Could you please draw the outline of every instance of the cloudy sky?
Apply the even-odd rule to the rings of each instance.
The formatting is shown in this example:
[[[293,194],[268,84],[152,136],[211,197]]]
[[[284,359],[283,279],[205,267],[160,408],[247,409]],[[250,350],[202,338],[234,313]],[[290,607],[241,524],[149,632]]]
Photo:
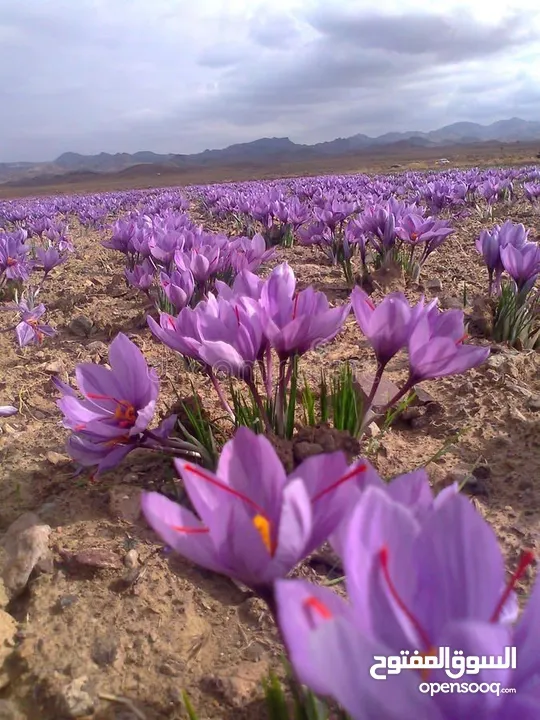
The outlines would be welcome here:
[[[461,119],[486,123],[512,116],[540,120],[540,9],[537,0],[470,0],[466,3],[449,0],[315,0],[0,0],[0,161],[49,160],[68,150],[82,153],[152,151],[189,153],[269,136],[289,136],[293,141],[310,143],[362,133],[376,135],[395,130],[430,130]]]

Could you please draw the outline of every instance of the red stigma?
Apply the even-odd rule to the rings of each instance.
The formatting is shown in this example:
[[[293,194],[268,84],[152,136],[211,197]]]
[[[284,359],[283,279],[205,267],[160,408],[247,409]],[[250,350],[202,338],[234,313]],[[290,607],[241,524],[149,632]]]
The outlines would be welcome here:
[[[210,476],[197,467],[187,464],[184,467],[185,470],[206,481],[218,488],[236,497],[244,502],[255,510],[257,514],[266,517],[266,512],[256,503],[252,499],[214,478]]]
[[[234,310],[237,320],[239,327],[240,325],[240,319],[238,307],[239,306],[235,306]]]
[[[111,396],[101,395],[93,393],[87,393],[86,397],[93,400],[105,400],[115,402],[117,406],[114,411],[114,417],[118,422],[119,427],[123,429],[131,428],[135,425],[137,418],[137,412],[134,406],[128,400],[119,400]]]
[[[490,623],[496,623],[511,593],[514,589],[517,583],[523,576],[528,568],[535,560],[535,556],[532,550],[525,550],[522,554],[517,568],[511,577],[504,591],[502,596],[497,605],[493,614],[490,619]]]
[[[196,527],[180,526],[170,526],[174,531],[187,534],[205,534],[209,532],[209,529],[205,527],[200,528]]]
[[[74,429],[77,432],[83,430],[86,428],[86,423],[80,423],[75,426]]]
[[[466,332],[462,337],[455,342],[456,345],[460,345],[461,344],[468,338],[468,334]]]
[[[413,242],[417,240],[418,238],[418,233],[414,232],[412,234],[411,232],[410,238]]]
[[[374,311],[376,308],[374,304],[371,300],[370,298],[366,297],[365,302],[370,308],[370,309]]]
[[[336,489],[344,483],[366,471],[367,467],[366,465],[358,465],[358,466],[317,494],[313,497],[312,502],[315,502]]]
[[[383,546],[379,552],[378,556],[383,576],[391,596],[404,614],[413,626],[425,647],[430,652],[432,645],[425,631],[418,620],[408,608],[403,600],[400,596],[390,576],[388,565],[389,557],[388,546]]]
[[[175,325],[172,318],[169,316],[167,316],[167,321],[169,325],[170,329],[175,330]]]
[[[310,614],[310,620],[313,620],[312,615],[315,614],[319,615],[323,620],[329,620],[333,617],[332,613],[328,607],[320,600],[314,596],[310,596],[304,600],[302,604],[305,611],[307,612],[311,611]],[[313,625],[313,621],[311,624]]]
[[[17,265],[17,260],[13,258],[9,257],[7,259],[7,266],[10,267]]]

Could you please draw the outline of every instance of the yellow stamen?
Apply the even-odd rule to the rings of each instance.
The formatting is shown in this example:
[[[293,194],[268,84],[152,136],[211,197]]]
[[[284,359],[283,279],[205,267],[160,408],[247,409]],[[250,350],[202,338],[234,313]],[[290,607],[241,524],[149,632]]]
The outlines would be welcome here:
[[[264,544],[270,555],[273,556],[275,551],[275,548],[272,543],[271,536],[271,525],[268,519],[261,514],[257,514],[253,519],[253,524],[259,533]]]

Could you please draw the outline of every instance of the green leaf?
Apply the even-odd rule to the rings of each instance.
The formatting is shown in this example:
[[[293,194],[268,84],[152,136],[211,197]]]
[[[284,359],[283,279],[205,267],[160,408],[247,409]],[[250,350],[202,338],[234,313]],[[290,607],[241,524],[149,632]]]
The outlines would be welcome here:
[[[182,697],[183,703],[188,716],[189,720],[198,720],[198,717],[192,705],[188,695],[186,691],[182,691]]]

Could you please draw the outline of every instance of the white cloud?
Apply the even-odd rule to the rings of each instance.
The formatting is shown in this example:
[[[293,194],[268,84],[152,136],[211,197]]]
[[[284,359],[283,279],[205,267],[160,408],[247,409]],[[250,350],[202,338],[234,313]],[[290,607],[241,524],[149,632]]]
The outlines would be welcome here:
[[[370,0],[195,0],[24,0],[3,0],[0,21],[0,135],[3,139],[0,160],[49,159],[67,150],[87,153],[150,150],[161,152],[193,152],[268,135],[287,136],[298,142],[312,142],[358,133],[379,134],[392,130],[429,129],[458,120],[488,122],[515,114],[534,120],[540,111],[537,0],[501,0],[439,3],[422,0],[378,0],[376,7]]]

